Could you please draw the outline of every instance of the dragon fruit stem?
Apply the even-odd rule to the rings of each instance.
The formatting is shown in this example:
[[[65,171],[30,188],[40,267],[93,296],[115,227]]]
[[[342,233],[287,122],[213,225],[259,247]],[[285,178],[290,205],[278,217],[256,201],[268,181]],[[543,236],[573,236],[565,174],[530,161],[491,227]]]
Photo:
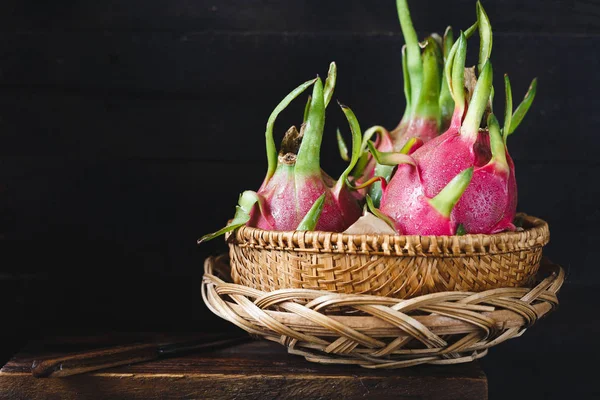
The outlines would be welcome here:
[[[325,198],[327,194],[323,193],[313,204],[307,213],[298,226],[296,230],[301,231],[311,231],[315,230],[322,212]]]
[[[506,146],[501,134],[499,123],[497,119],[492,112],[488,117],[487,124],[489,132],[490,142],[490,147],[492,155],[492,159],[489,161],[495,163],[497,167],[499,167],[508,171],[509,167],[506,156]]]
[[[411,19],[410,12],[408,7],[407,0],[396,0],[397,10],[402,32],[407,46],[407,68],[410,79],[411,97],[414,100],[418,98],[421,90],[423,75],[423,67],[421,61],[421,50],[419,45],[418,38]]]
[[[422,58],[423,72],[423,80],[419,98],[415,106],[414,112],[413,116],[417,116],[435,121],[438,129],[440,124],[440,108],[439,101],[440,95],[442,74],[441,70],[443,63],[443,56],[440,48],[432,37],[426,38],[426,46],[424,50]]]
[[[284,98],[276,107],[271,114],[267,122],[265,135],[266,139],[266,148],[268,164],[267,173],[263,185],[272,177],[277,167],[278,154],[273,136],[273,130],[276,118],[292,101],[318,80],[314,79],[305,82],[297,87]]]
[[[473,173],[473,167],[464,170],[456,176],[433,198],[429,200],[430,205],[435,209],[443,216],[448,218],[451,214],[452,210],[470,183]]]
[[[479,25],[480,42],[479,57],[478,70],[480,74],[486,61],[490,58],[491,54],[493,41],[492,36],[492,31],[490,21],[480,1],[477,1],[476,8],[478,25]]]
[[[323,85],[321,79],[317,78],[313,88],[312,99],[307,120],[305,126],[304,133],[297,156],[295,166],[295,176],[299,175],[308,176],[312,175],[321,176],[320,159],[320,152],[325,120],[325,110],[323,90]]]
[[[493,74],[491,62],[488,58],[477,81],[467,112],[461,128],[461,133],[462,135],[475,143],[477,138],[481,121],[488,103],[488,102],[492,89]]]
[[[534,78],[523,100],[519,105],[513,114],[509,130],[507,136],[513,133],[522,121],[524,117],[528,111],[535,97],[537,89],[537,78]]]

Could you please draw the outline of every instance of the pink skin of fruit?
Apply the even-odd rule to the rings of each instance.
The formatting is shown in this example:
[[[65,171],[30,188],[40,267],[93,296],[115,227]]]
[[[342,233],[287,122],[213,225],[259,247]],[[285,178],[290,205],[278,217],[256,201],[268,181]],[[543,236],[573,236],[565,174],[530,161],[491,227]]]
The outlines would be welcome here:
[[[399,126],[390,133],[392,139],[393,145],[391,149],[389,149],[382,147],[377,147],[378,150],[383,152],[392,151],[398,151],[412,138],[419,138],[421,142],[425,143],[439,136],[439,129],[438,124],[435,120],[424,118],[416,117],[408,124],[401,122]]]
[[[416,165],[402,164],[397,167],[400,174],[395,174],[383,191],[380,210],[392,220],[398,233],[409,235],[456,235],[457,224],[450,212],[452,208],[467,186],[471,177],[472,169],[463,170],[447,187],[443,202],[437,202],[435,207],[432,199],[425,195],[422,181]],[[442,203],[443,207],[438,207]]]
[[[481,167],[477,168],[474,172],[472,181],[460,200],[455,207],[452,213],[453,219],[462,223],[466,231],[470,233],[495,233],[507,229],[509,226],[502,226],[501,221],[507,217],[507,210],[509,209],[509,194],[508,185],[509,171],[505,169],[501,169],[494,163]],[[508,218],[512,221],[511,214],[514,219],[514,212],[508,214]]]
[[[266,230],[289,231],[295,230],[314,203],[324,192],[326,195],[321,214],[315,229],[325,231],[342,231],[356,221],[361,216],[361,209],[349,190],[343,188],[338,194],[330,187],[325,184],[325,179],[307,177],[303,179],[295,179],[293,174],[280,167],[266,185],[257,192],[262,201],[264,212],[260,212],[256,206],[253,210],[248,225]]]

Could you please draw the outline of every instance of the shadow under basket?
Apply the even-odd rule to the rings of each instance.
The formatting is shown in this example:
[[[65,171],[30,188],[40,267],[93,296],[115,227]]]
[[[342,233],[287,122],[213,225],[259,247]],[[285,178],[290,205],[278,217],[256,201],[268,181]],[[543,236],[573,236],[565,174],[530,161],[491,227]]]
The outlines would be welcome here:
[[[478,292],[498,288],[531,286],[542,260],[542,247],[549,242],[549,230],[546,221],[524,214],[518,214],[517,218],[522,221],[522,230],[488,235],[484,234],[469,234],[461,236],[373,235],[361,235],[314,231],[293,231],[289,232],[269,231],[248,227],[242,227],[228,235],[232,282],[251,288],[269,292],[274,290],[290,288],[320,290],[348,294],[366,294],[399,298],[409,298],[430,293],[449,291],[461,291]]]
[[[535,288],[505,288],[488,290],[483,292],[445,292],[424,295],[410,299],[398,299],[371,295],[341,294],[305,289],[284,289],[268,292],[230,283],[230,269],[227,256],[206,259],[202,288],[203,301],[213,313],[245,330],[253,336],[275,341],[287,347],[289,353],[301,355],[313,362],[334,364],[356,364],[369,368],[399,368],[422,364],[454,364],[468,362],[485,356],[489,348],[520,335],[540,318],[553,310],[558,304],[557,294],[564,281],[564,270],[544,259]]]

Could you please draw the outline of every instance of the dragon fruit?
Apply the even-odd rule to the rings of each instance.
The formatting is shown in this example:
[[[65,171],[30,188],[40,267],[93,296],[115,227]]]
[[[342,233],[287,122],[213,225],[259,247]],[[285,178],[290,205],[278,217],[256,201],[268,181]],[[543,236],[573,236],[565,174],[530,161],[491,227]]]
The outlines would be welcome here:
[[[454,42],[453,29],[448,26],[442,39],[438,34],[432,34],[419,44],[406,0],[397,0],[397,9],[402,32],[406,43],[402,49],[402,66],[406,107],[402,118],[396,128],[389,133],[383,126],[375,126],[366,131],[363,140],[364,161],[358,163],[353,175],[358,183],[366,184],[375,176],[384,177],[388,182],[394,167],[377,164],[366,150],[366,144],[373,136],[377,135],[375,146],[380,152],[401,151],[407,142],[413,138],[419,139],[419,143],[424,143],[436,137],[449,126],[454,107],[454,101],[449,90],[449,86],[443,73],[443,67]],[[368,192],[376,206],[382,197],[381,183],[377,182],[370,186]],[[469,35],[476,29],[472,27],[465,33]]]
[[[404,160],[398,167],[384,192],[381,202],[381,211],[391,217],[404,233],[424,234],[434,231],[430,226],[421,227],[414,223],[409,225],[415,211],[423,208],[414,201],[416,194],[432,199],[449,190],[448,186],[466,170],[472,169],[472,179],[449,214],[450,231],[445,220],[440,222],[443,227],[440,231],[455,232],[459,224],[463,226],[466,233],[494,233],[506,230],[514,230],[513,220],[516,212],[517,192],[514,165],[506,147],[506,139],[518,125],[529,108],[535,94],[536,80],[532,85],[522,104],[512,114],[512,98],[509,79],[505,77],[506,99],[505,125],[502,131],[491,109],[491,99],[493,95],[492,78],[492,66],[489,59],[492,45],[491,24],[481,4],[477,3],[478,24],[481,42],[478,67],[479,77],[475,78],[474,69],[465,69],[467,42],[466,35],[461,32],[460,38],[453,46],[449,54],[445,70],[450,92],[454,100],[455,108],[448,131],[426,143],[412,154],[409,161]],[[481,129],[482,119],[487,112],[486,127]],[[471,96],[467,106],[466,93]],[[470,78],[477,83],[466,81],[465,77]],[[381,160],[383,155],[375,153]]]
[[[199,242],[208,240],[244,225],[277,231],[304,230],[343,231],[356,221],[361,215],[362,209],[348,184],[348,176],[360,158],[361,130],[355,115],[348,107],[340,105],[349,123],[353,139],[352,160],[336,182],[320,168],[320,151],[325,121],[325,110],[331,99],[337,74],[335,63],[332,62],[324,88],[320,78],[305,82],[285,97],[275,109],[268,120],[266,132],[266,143],[268,166],[267,174],[258,192],[245,191],[240,197],[234,218],[225,228],[201,238]],[[273,134],[273,128],[276,118],[292,101],[310,86],[314,87],[305,112],[305,121],[299,131],[293,125],[285,134],[279,154],[277,154]]]

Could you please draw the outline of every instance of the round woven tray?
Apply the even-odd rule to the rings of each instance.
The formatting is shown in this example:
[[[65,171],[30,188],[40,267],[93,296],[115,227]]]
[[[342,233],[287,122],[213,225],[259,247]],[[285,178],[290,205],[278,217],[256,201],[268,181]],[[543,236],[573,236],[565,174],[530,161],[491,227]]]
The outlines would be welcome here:
[[[557,293],[564,282],[564,270],[556,265],[544,261],[539,282],[534,288],[501,288],[478,293],[468,292],[446,292],[425,295],[406,300],[366,295],[341,294],[305,289],[284,289],[267,292],[229,282],[230,272],[227,256],[206,259],[202,290],[204,302],[212,312],[255,336],[278,342],[287,347],[290,353],[304,356],[309,361],[321,363],[356,364],[369,368],[399,368],[422,364],[452,364],[468,362],[486,355],[489,348],[521,334],[541,317],[552,311],[558,304]]]
[[[287,232],[269,231],[243,226],[228,236],[233,281],[248,287],[266,291],[288,288],[299,288],[321,290],[339,293],[368,294],[401,298],[406,298],[443,291],[480,291],[504,287],[516,287],[529,285],[537,272],[542,255],[542,247],[549,242],[549,230],[546,221],[523,214],[518,214],[523,222],[523,231],[505,232],[491,235],[437,236],[396,235],[359,235],[312,231],[297,231]]]

